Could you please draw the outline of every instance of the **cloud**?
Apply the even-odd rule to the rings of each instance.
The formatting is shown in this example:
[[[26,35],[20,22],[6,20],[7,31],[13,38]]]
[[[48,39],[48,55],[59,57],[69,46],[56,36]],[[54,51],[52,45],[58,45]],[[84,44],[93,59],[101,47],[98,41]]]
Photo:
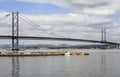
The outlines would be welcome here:
[[[65,1],[61,0],[36,0],[38,1],[32,0],[16,0],[19,1],[31,2],[38,3],[50,3],[61,6],[69,8],[72,7],[72,8],[83,7],[93,7],[105,5],[109,4],[109,0],[63,0]]]
[[[100,15],[98,16],[102,15],[100,16],[112,15],[116,13],[115,10],[110,9],[106,8],[102,8],[98,7],[100,8],[86,8],[81,12],[83,13],[91,15]]]
[[[120,6],[120,1],[118,0],[35,0],[37,1],[33,0],[16,0],[19,1],[29,2],[40,3],[48,3],[56,5],[63,8],[72,9],[74,11],[81,13],[83,13],[95,15],[112,15],[120,12],[120,8],[119,10]]]

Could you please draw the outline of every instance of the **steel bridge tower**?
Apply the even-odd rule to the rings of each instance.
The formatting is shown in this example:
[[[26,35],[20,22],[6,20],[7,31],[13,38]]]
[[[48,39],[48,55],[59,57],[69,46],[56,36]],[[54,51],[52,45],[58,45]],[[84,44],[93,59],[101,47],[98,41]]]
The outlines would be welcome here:
[[[19,12],[14,12],[16,13],[12,12],[12,50],[14,51],[18,51],[19,49],[19,37],[18,39],[19,33]]]
[[[107,42],[106,37],[106,29],[102,29],[101,36],[101,41],[103,42]],[[102,48],[105,49],[106,49],[106,43],[102,43]]]

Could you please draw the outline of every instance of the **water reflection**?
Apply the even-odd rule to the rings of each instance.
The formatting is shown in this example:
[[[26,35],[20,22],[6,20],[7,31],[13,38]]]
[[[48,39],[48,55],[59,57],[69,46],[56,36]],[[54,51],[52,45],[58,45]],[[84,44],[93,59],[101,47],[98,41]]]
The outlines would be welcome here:
[[[19,69],[20,71],[19,62],[19,58],[17,57],[12,57],[12,77],[19,77]]]
[[[70,56],[66,56],[67,61],[67,65],[71,64],[70,63]]]
[[[103,53],[101,59],[102,60],[101,63],[102,63],[101,66],[102,68],[101,69],[103,76],[104,77],[106,77],[107,73],[106,64],[106,54]]]

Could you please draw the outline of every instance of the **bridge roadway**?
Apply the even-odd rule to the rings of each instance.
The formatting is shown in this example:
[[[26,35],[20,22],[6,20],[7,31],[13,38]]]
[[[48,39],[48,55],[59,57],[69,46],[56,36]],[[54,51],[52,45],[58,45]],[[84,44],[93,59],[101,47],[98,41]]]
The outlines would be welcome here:
[[[68,41],[72,41],[76,42],[74,41],[79,42],[86,42],[99,43],[105,43],[109,44],[120,45],[119,43],[112,42],[104,41],[91,40],[83,39],[67,38],[63,38],[49,37],[42,37],[28,36],[18,36],[19,39],[26,40],[55,40]],[[17,38],[17,36],[11,37],[13,36],[5,35],[7,36],[0,35],[0,39],[8,39]]]

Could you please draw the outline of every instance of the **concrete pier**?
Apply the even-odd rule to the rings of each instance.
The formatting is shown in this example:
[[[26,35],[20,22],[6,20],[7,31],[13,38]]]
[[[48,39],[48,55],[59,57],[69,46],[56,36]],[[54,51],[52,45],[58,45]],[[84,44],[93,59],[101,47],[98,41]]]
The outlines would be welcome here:
[[[18,52],[4,53],[0,53],[0,57],[18,57],[21,56],[19,57],[26,56],[62,56],[66,55],[66,52],[63,51],[59,52],[55,51],[57,52]],[[69,55],[76,55],[74,56],[81,55],[81,56],[84,55],[89,55],[89,53],[83,52],[69,52]]]
[[[0,57],[3,57],[1,56],[6,57],[12,57],[17,56],[15,57],[20,56],[61,56],[65,55],[65,52],[33,52],[27,53],[19,52],[15,52],[17,53],[7,54],[0,54]]]
[[[85,55],[89,55],[89,53],[85,52],[71,52],[70,55],[82,55],[80,56]]]

